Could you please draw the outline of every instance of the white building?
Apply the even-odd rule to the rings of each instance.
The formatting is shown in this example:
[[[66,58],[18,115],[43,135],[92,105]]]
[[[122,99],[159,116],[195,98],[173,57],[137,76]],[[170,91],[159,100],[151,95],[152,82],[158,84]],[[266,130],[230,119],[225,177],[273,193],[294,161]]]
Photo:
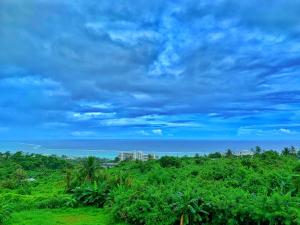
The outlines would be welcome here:
[[[145,154],[141,151],[136,151],[132,152],[121,152],[119,155],[120,162],[121,161],[133,160],[146,161],[150,159],[156,159],[156,155],[154,154]]]
[[[242,150],[240,151],[234,152],[233,155],[238,156],[253,156],[254,154],[254,152],[252,151],[246,150]]]

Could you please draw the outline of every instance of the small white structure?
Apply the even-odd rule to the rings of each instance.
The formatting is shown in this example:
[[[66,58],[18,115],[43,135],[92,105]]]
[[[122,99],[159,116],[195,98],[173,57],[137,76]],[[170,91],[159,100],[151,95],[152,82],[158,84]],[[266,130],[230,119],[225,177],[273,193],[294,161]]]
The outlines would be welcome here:
[[[118,165],[118,163],[103,163],[100,165],[104,168],[110,168],[114,167]]]
[[[34,178],[27,178],[26,181],[31,182],[35,182],[37,180]]]
[[[242,151],[234,152],[233,155],[238,156],[253,156],[254,154],[254,152],[253,151],[245,150],[240,150]]]
[[[133,160],[146,161],[152,159],[156,159],[156,155],[154,154],[145,154],[141,151],[135,151],[133,152],[121,152],[119,155],[120,162],[121,161]]]

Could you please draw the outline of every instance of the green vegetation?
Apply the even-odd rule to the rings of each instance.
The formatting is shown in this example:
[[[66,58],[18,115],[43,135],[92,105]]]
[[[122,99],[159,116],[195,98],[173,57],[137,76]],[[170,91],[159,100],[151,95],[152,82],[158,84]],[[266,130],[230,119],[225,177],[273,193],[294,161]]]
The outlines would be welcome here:
[[[102,160],[91,157],[84,159],[69,159],[62,157],[23,154],[19,152],[14,154],[5,153],[0,155],[0,224],[38,224],[42,225],[59,224],[92,224],[99,225],[123,223],[135,225],[173,225],[202,224],[221,225],[226,224],[233,225],[237,224],[286,225],[300,224],[300,163],[297,157],[299,152],[293,147],[283,149],[282,154],[272,151],[264,151],[256,146],[253,156],[235,157],[231,150],[227,150],[225,155],[214,153],[204,157],[197,155],[193,157],[163,157],[159,160],[151,160],[146,162],[136,161],[123,162],[111,169],[105,169],[100,166]]]
[[[119,224],[111,223],[111,219],[108,212],[102,209],[92,208],[86,208],[68,209],[56,209],[50,210],[46,209],[25,211],[17,212],[12,214],[12,219],[8,223],[8,225],[36,225],[34,224],[41,225],[76,225],[123,225]]]
[[[65,157],[46,156],[35,154],[26,154],[19,152],[12,154],[7,152],[5,153],[0,153],[0,225],[5,224],[13,224],[17,225],[28,224],[50,225],[57,224],[71,224],[78,225],[82,224],[87,225],[91,224],[104,225],[113,224],[110,212],[101,210],[97,208],[73,208],[78,206],[75,199],[66,191],[67,187],[66,183],[68,172],[78,167],[87,160],[79,159],[70,160]],[[103,160],[96,159],[94,163],[99,165]]]
[[[11,210],[8,205],[4,205],[2,202],[0,205],[0,224],[5,224],[5,221],[6,223],[9,218],[10,218]]]

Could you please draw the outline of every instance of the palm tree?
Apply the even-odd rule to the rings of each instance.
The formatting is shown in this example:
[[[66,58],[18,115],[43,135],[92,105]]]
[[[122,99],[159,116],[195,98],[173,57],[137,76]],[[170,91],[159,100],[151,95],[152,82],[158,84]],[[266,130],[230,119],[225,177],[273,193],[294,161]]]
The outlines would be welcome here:
[[[287,147],[285,147],[282,151],[282,155],[286,156],[290,154],[290,149]]]
[[[298,159],[300,159],[300,150],[298,150],[296,154]]]
[[[92,182],[95,181],[96,177],[96,171],[98,167],[96,158],[91,156],[86,159],[86,160],[83,164],[83,166],[81,170],[81,174],[84,178],[85,182],[86,181]]]
[[[225,155],[226,157],[230,157],[233,156],[232,150],[231,149],[227,149]]]
[[[293,146],[291,146],[290,150],[290,154],[294,156],[298,155],[297,154],[296,148]]]
[[[194,192],[189,192],[181,193],[183,192],[179,192],[174,195],[174,203],[171,205],[174,211],[179,214],[180,218],[180,225],[189,224],[198,224],[202,221],[203,221],[204,217],[207,217],[208,213],[204,208],[207,206],[201,198],[197,197],[196,198],[194,194],[191,194]]]
[[[66,172],[65,181],[66,179],[66,192],[70,192],[73,188],[73,178],[74,180],[72,172],[70,169],[68,169],[64,172]]]
[[[286,156],[290,155],[293,156],[297,156],[297,152],[295,147],[293,146],[289,147],[291,148],[285,147],[282,151],[282,155]]]
[[[256,155],[261,154],[262,150],[260,146],[256,146],[255,149],[255,153]]]

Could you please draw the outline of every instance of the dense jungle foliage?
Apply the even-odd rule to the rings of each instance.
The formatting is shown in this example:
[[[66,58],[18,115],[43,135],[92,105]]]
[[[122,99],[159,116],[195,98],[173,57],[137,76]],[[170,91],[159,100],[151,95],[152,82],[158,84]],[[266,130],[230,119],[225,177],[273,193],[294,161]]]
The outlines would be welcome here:
[[[122,162],[113,168],[107,169],[101,167],[102,160],[91,157],[84,159],[69,159],[65,157],[45,156],[18,152],[14,154],[4,153],[0,154],[0,224],[12,224],[14,215],[24,215],[23,210],[61,210],[55,213],[69,212],[82,209],[86,212],[93,209],[104,208],[100,213],[109,214],[109,218],[104,222],[92,222],[88,224],[115,224],[123,222],[134,225],[212,224],[218,225],[229,224],[262,224],[300,224],[300,162],[295,148],[286,148],[279,154],[274,151],[263,151],[257,147],[253,156],[234,156],[229,149],[225,155],[214,153],[207,156],[184,157],[180,158],[165,156],[158,160],[151,160],[146,162],[136,161]]]

